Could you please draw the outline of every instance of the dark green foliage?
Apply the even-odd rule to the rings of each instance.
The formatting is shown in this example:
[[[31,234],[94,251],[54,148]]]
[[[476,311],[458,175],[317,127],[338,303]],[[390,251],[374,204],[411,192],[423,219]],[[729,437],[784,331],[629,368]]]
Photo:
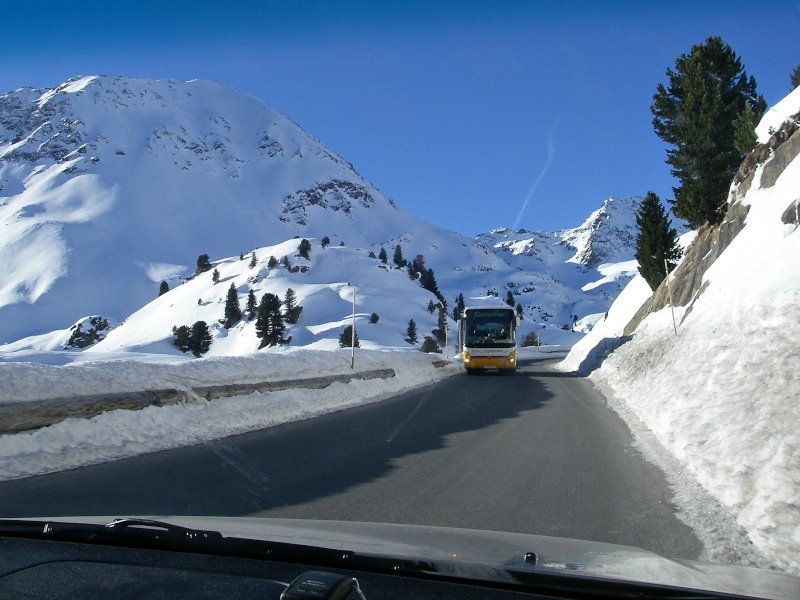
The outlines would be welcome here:
[[[379,314],[372,312],[369,319],[369,324],[377,324],[379,320]]]
[[[757,136],[755,132],[756,122],[756,118],[749,103],[745,103],[743,111],[735,122],[734,135],[734,145],[737,151],[745,155],[751,151],[755,146],[757,142]]]
[[[288,343],[283,337],[285,330],[285,326],[283,316],[281,310],[281,303],[279,298],[275,295],[267,292],[262,298],[257,309],[256,330],[257,335],[261,340],[259,347],[271,346]]]
[[[209,350],[212,343],[212,337],[207,324],[203,321],[198,321],[193,324],[189,337],[189,349],[195,356],[199,358]]]
[[[524,319],[524,312],[522,304],[517,304],[516,307],[516,313],[517,317],[521,320]]]
[[[416,324],[412,318],[408,323],[405,341],[411,344],[416,344],[418,340],[417,335],[417,329]]]
[[[360,347],[360,344],[357,332],[355,334],[355,340],[353,341],[353,325],[347,325],[339,337],[339,344],[340,348]]]
[[[794,68],[790,76],[790,82],[792,90],[800,86],[800,65],[794,66]]]
[[[427,309],[429,313],[433,314],[433,313],[436,309],[436,307],[432,300],[430,300],[427,306]]]
[[[422,344],[420,350],[426,353],[442,353],[442,350],[436,340],[429,336],[425,336]]]
[[[202,254],[197,258],[197,262],[196,275],[209,270],[213,267],[210,262],[208,254]]]
[[[168,292],[170,288],[169,287],[168,283],[165,281],[161,281],[159,289],[158,297]]]
[[[299,256],[305,259],[310,259],[309,253],[311,249],[311,244],[307,239],[303,238],[300,243],[298,249]]]
[[[296,294],[292,288],[288,288],[284,300],[284,312],[285,322],[289,324],[296,324],[303,309],[302,307],[297,305]]]
[[[539,336],[534,331],[530,331],[524,336],[521,341],[521,346],[524,347],[539,346],[540,344]]]
[[[190,328],[185,325],[178,326],[180,327],[173,326],[172,330],[173,336],[173,343],[180,351],[185,353],[190,350],[190,344],[189,340],[190,336]]]
[[[376,257],[374,251],[369,251],[368,256],[370,258],[375,259]]]
[[[640,207],[636,217],[638,232],[636,240],[636,252],[635,256],[639,264],[639,271],[654,291],[666,276],[664,262],[666,258],[671,273],[681,255],[681,251],[677,243],[677,233],[671,224],[657,195],[652,192],[648,192]]]
[[[198,358],[204,354],[209,350],[212,343],[212,337],[207,324],[203,321],[197,321],[191,327],[184,325],[177,327],[173,326],[173,344],[183,353],[191,351]]]
[[[257,258],[256,253],[257,252],[253,251],[251,257],[251,259],[248,265],[251,269],[255,267],[257,264]]]
[[[505,301],[507,305],[513,308],[516,305],[513,293],[510,289],[506,295]]]
[[[330,238],[326,235],[321,238],[321,244],[322,248],[326,248],[330,243]]]
[[[283,256],[281,260],[280,259],[280,264],[288,270],[291,268],[291,264],[289,259],[288,256]]]
[[[212,274],[212,280],[215,284],[219,282],[220,274],[218,270],[219,269],[214,269],[213,273]]]
[[[243,253],[240,253],[240,257],[239,258],[240,260],[244,260],[244,256]]]
[[[401,246],[399,244],[395,246],[393,258],[393,262],[398,268],[402,268],[406,266],[407,262],[403,257],[402,252]]]
[[[345,246],[345,242],[342,240],[339,245],[340,247],[344,247]]]
[[[250,288],[246,305],[246,311],[248,319],[252,320],[255,315],[257,308],[257,300],[254,291]]]
[[[446,302],[437,285],[433,270],[423,268],[420,272],[419,280],[422,287],[431,292],[435,295],[442,305],[446,308]]]
[[[688,55],[682,55],[675,61],[675,70],[667,69],[668,85],[658,84],[651,108],[655,133],[671,147],[667,152],[667,162],[680,185],[674,189],[675,199],[671,201],[676,215],[695,229],[706,222],[719,223],[724,213],[730,183],[743,158],[743,152],[737,149],[735,141],[736,122],[740,120],[748,103],[757,120],[765,112],[767,102],[757,93],[755,79],[746,75],[741,61],[727,44],[719,37],[709,37],[703,44],[694,45]]]
[[[440,307],[439,309],[437,321],[437,327],[431,331],[436,339],[441,345],[445,344],[447,335],[446,331],[448,326],[447,321],[447,315],[446,310]]]
[[[240,321],[242,316],[242,313],[239,302],[237,289],[232,282],[227,294],[224,312],[224,318],[223,323],[226,328],[230,328]]]
[[[386,264],[388,260],[388,256],[384,247],[381,247],[381,249],[378,255],[379,260],[383,263]]]
[[[270,256],[270,257],[267,264],[268,269],[273,269],[278,265],[278,261],[276,260],[274,256]]]
[[[463,296],[463,293],[459,293],[455,300],[455,305],[453,311],[453,320],[456,321],[461,320],[465,306],[465,300]]]

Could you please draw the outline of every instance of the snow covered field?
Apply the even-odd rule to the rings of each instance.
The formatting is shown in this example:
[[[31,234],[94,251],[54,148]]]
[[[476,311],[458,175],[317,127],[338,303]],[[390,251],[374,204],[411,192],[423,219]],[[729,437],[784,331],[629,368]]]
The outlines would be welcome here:
[[[200,442],[314,416],[380,400],[406,390],[435,382],[461,371],[455,363],[436,368],[433,363],[443,357],[416,351],[380,351],[356,350],[355,372],[384,368],[394,368],[396,377],[335,383],[324,389],[299,389],[252,394],[209,401],[198,398],[193,402],[171,406],[107,412],[90,419],[71,419],[30,432],[0,436],[0,481],[72,468]],[[60,366],[19,363],[0,363],[0,397],[20,401],[49,398],[66,391],[79,395],[107,392],[167,388],[187,389],[194,386],[286,380],[350,373],[350,351],[307,351],[265,353],[243,357],[226,357],[185,360],[173,357],[150,357],[150,361],[126,360],[104,360]]]

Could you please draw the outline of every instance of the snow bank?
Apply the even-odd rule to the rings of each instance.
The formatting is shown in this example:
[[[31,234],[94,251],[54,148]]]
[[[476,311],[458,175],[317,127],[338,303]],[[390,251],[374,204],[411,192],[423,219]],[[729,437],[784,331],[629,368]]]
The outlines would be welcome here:
[[[782,124],[792,116],[800,112],[800,86],[782,100],[768,110],[759,123],[755,130],[758,138],[758,143],[767,143],[773,132],[778,130]]]
[[[0,436],[0,481],[98,463],[201,442],[315,416],[383,399],[408,389],[432,383],[459,371],[453,363],[436,369],[432,363],[443,356],[404,351],[376,351],[358,350],[356,356],[356,372],[381,368],[393,368],[397,376],[386,379],[354,380],[347,384],[337,383],[318,390],[297,389],[225,398],[209,402],[199,398],[191,403],[133,411],[119,410],[107,412],[90,419],[71,419],[31,432]],[[53,366],[19,363],[0,364],[0,398],[12,398],[21,401],[52,397],[55,388],[61,396],[66,391],[80,395],[119,391],[132,391],[169,387],[187,389],[193,386],[294,379],[331,374],[351,373],[349,351],[303,351],[281,354],[260,354],[247,357],[212,358],[168,363],[152,363],[129,360],[106,360],[66,366]]]
[[[610,401],[622,405],[621,415],[635,428],[634,420],[643,422],[672,457],[733,515],[755,545],[776,567],[800,573],[800,403],[800,353],[796,347],[800,334],[800,261],[800,235],[796,225],[782,224],[781,215],[800,188],[800,160],[793,161],[771,189],[752,189],[743,200],[751,206],[745,227],[703,277],[709,285],[686,314],[675,337],[669,308],[646,317],[629,342],[618,347],[591,376],[614,396]],[[644,291],[635,279],[612,307],[606,329],[615,335],[618,325],[633,314]],[[578,344],[561,368],[577,368],[592,349],[587,347],[606,336],[601,323],[583,344]]]

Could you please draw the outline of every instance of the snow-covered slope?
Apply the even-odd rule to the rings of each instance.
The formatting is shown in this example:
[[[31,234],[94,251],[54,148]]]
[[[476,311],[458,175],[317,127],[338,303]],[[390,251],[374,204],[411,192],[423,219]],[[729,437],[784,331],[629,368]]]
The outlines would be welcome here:
[[[207,81],[155,81],[113,77],[80,77],[48,90],[22,89],[0,96],[0,251],[0,343],[4,352],[47,351],[65,347],[74,327],[88,315],[101,315],[111,323],[122,321],[156,298],[161,280],[174,289],[195,271],[197,256],[207,253],[242,291],[253,273],[238,270],[238,254],[288,253],[276,247],[306,237],[318,248],[323,235],[331,239],[330,249],[312,254],[309,272],[281,283],[308,298],[304,319],[309,335],[296,333],[292,344],[331,344],[339,334],[320,337],[333,313],[322,291],[354,283],[368,291],[370,298],[401,295],[397,283],[366,257],[384,247],[391,257],[397,244],[408,261],[421,254],[448,302],[461,292],[467,297],[512,292],[526,314],[523,330],[535,328],[546,343],[570,343],[585,330],[603,314],[634,270],[631,228],[638,199],[608,199],[580,227],[551,234],[501,229],[472,239],[425,222],[404,211],[358,175],[353,167],[285,117],[255,98]],[[173,325],[202,318],[215,323],[220,317],[210,308],[198,310],[197,298],[207,307],[224,297],[222,285],[200,292],[197,278],[171,293],[172,311],[160,297],[145,312]],[[385,343],[394,347],[403,337],[408,318],[424,321],[429,313],[414,300],[420,285],[403,282],[409,310],[394,310],[392,302],[377,301],[370,310],[382,315],[409,313]],[[145,347],[159,336],[138,334],[123,343],[119,332],[103,346]],[[236,353],[252,347],[251,339],[240,347],[229,341],[215,344],[216,352]],[[190,304],[176,296],[195,293]]]
[[[797,191],[800,187],[800,156],[797,152],[798,130],[785,143],[794,153],[773,186],[759,185],[764,164],[757,169],[752,187],[737,201],[749,206],[745,226],[703,276],[703,285],[688,307],[675,307],[679,333],[675,335],[669,307],[647,316],[630,339],[615,350],[591,376],[610,390],[623,407],[621,413],[645,424],[665,448],[719,502],[730,511],[758,549],[776,566],[800,573],[800,403],[800,353],[797,348],[800,337],[800,238]],[[621,335],[624,326],[650,294],[636,278],[610,309],[607,336],[595,329],[598,344],[592,350],[576,344],[564,367],[574,368],[594,352],[602,354],[601,344]],[[780,105],[783,113],[793,115],[800,111],[800,96],[796,92]],[[764,121],[777,130],[771,110]],[[729,552],[746,554],[747,548],[725,548]],[[699,507],[695,514],[701,514],[709,507]]]
[[[228,256],[292,238],[329,236],[333,243],[365,247],[406,242],[436,267],[435,246],[448,245],[452,262],[502,269],[502,263],[476,246],[474,241],[425,223],[400,209],[356,173],[350,164],[330,151],[281,114],[252,97],[207,81],[178,82],[83,76],[50,90],[23,89],[0,96],[0,224],[5,232],[0,247],[0,342],[63,327],[92,312],[120,319],[153,298],[161,280],[193,271],[197,255]]]

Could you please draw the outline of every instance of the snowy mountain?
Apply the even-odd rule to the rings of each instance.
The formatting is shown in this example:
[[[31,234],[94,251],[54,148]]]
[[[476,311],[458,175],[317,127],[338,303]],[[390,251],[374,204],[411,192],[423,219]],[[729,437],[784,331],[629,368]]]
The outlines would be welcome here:
[[[519,272],[505,285],[519,295],[528,315],[537,321],[559,325],[570,323],[576,315],[580,321],[575,330],[584,331],[604,315],[613,299],[637,271],[637,264],[634,259],[636,229],[635,216],[642,198],[609,198],[578,227],[554,232],[512,231],[504,227],[479,236],[478,240],[495,251]]]
[[[64,326],[92,312],[122,318],[154,297],[160,281],[193,270],[198,255],[227,256],[293,238],[330,236],[332,243],[366,247],[419,240],[445,240],[456,249],[458,262],[492,268],[503,266],[468,239],[430,225],[401,210],[357,174],[351,166],[285,117],[256,99],[210,82],[155,81],[104,77],[82,77],[48,90],[21,89],[0,98],[0,220],[6,232],[0,250],[0,339],[7,340]],[[429,254],[427,244],[421,241],[415,251]]]
[[[310,239],[317,250],[324,235],[332,241],[326,252],[313,252],[306,272],[284,281],[307,300],[305,324],[319,328],[333,318],[328,307],[316,314],[327,292],[297,289],[304,285],[340,287],[350,282],[371,290],[371,298],[402,293],[394,279],[401,271],[380,268],[368,255],[385,248],[390,256],[398,243],[409,262],[419,255],[449,302],[457,295],[512,294],[523,304],[529,324],[559,342],[569,338],[572,323],[590,314],[589,323],[605,312],[634,267],[630,231],[636,201],[609,199],[580,228],[551,234],[499,230],[473,239],[433,226],[400,209],[342,159],[280,113],[252,97],[208,81],[157,81],[112,77],[80,77],[48,90],[25,88],[0,96],[0,220],[5,234],[0,243],[0,342],[19,341],[3,349],[74,347],[69,341],[80,322],[90,314],[114,324],[152,302],[163,310],[165,299],[156,297],[161,280],[174,289],[196,287],[203,278],[185,281],[194,272],[198,255],[208,254],[226,274],[221,278],[243,289],[249,277],[278,278],[273,274],[239,271],[238,256],[255,253],[264,261],[273,253],[290,255],[299,238]],[[197,303],[218,303],[223,284],[194,292],[190,305],[163,315],[170,325],[189,321],[198,315]],[[151,338],[119,342],[123,333],[111,334],[105,344],[144,346],[166,336],[161,330]],[[402,289],[410,300],[421,288],[406,277]],[[396,345],[411,315],[383,342]],[[293,343],[319,343],[318,335],[296,333]],[[216,347],[236,354],[238,345],[220,343]],[[427,299],[414,315],[425,321]]]

